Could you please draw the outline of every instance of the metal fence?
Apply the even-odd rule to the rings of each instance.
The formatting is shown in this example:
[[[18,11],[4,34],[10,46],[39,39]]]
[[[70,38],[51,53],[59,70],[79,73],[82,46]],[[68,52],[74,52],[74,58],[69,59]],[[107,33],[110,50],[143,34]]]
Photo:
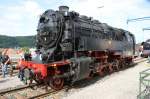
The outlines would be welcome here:
[[[147,69],[145,70],[141,72],[140,71],[139,85],[139,96],[138,94],[137,99],[150,99],[150,69]]]

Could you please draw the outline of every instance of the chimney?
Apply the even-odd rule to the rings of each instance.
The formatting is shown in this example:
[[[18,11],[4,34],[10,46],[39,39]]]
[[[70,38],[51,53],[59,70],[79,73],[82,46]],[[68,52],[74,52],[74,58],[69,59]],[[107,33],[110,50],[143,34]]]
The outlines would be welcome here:
[[[69,11],[69,7],[67,6],[59,6],[59,11],[64,12],[64,13]]]

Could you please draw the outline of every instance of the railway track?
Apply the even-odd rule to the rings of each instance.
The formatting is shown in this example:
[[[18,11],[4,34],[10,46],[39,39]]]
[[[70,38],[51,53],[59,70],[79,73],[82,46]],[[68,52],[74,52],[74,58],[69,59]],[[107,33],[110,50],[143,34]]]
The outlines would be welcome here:
[[[13,88],[8,88],[0,91],[0,99],[26,99],[26,98],[23,98],[23,96],[20,95],[18,92],[24,91],[24,90],[32,89],[34,86],[37,86],[37,84],[31,84],[30,86],[29,85],[21,85],[21,86],[18,86]],[[16,97],[16,98],[12,98],[12,97]],[[18,97],[18,98],[17,98]],[[22,98],[21,98],[22,97]]]
[[[36,86],[40,86],[36,84],[31,84],[33,85],[28,86],[30,85],[17,86],[19,87],[11,88],[3,90],[0,91],[0,99],[44,99],[42,98],[47,97],[57,93],[61,91],[61,90],[58,91],[57,91],[50,89],[47,91],[45,91],[45,88],[39,87]],[[143,60],[143,58],[141,59],[134,60],[134,65],[145,61],[148,60],[144,58]],[[63,91],[64,91],[69,87],[64,87],[62,90]],[[37,87],[38,88],[33,88],[36,87]]]
[[[44,86],[41,86],[36,84],[32,84],[32,85],[29,86],[29,85],[18,86],[18,87],[6,89],[0,91],[0,99],[44,99],[42,98],[47,97],[54,94],[58,93],[58,92],[67,90],[68,87],[64,87],[63,89],[58,91],[50,89],[47,91],[46,92],[44,87],[43,89]],[[38,88],[33,88],[36,87]],[[37,87],[38,86],[40,87]]]
[[[44,97],[48,97],[48,96],[56,94],[61,91],[65,91],[69,88],[67,87],[65,87],[61,90],[51,90],[44,93],[38,94],[38,95],[27,98],[28,99],[43,99]]]

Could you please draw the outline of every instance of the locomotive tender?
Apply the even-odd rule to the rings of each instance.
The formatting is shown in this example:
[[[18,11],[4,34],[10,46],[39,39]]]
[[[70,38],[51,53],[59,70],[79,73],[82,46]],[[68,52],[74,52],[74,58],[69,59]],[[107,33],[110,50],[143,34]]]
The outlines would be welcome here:
[[[49,85],[54,89],[58,90],[62,88],[65,83],[72,84],[77,81],[93,76],[93,74],[97,73],[101,75],[106,73],[111,72],[127,67],[127,65],[131,63],[135,52],[135,40],[134,35],[129,32],[122,29],[115,28],[110,26],[105,23],[102,23],[97,20],[94,20],[90,17],[80,15],[76,12],[70,12],[69,7],[65,6],[60,6],[58,11],[50,10],[45,11],[40,17],[37,29],[37,40],[36,38],[37,53],[41,58],[43,60],[36,62],[38,61],[28,60],[27,59],[19,61],[20,70],[22,78],[30,79],[31,83],[33,79],[38,82],[44,82]]]

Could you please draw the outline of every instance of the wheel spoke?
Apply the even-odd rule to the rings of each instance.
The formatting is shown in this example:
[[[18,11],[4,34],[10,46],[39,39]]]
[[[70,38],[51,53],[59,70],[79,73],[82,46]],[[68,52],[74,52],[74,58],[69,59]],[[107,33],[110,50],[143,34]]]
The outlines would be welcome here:
[[[63,88],[64,83],[64,79],[60,78],[52,78],[50,81],[50,85],[52,89],[57,90],[59,90]]]

